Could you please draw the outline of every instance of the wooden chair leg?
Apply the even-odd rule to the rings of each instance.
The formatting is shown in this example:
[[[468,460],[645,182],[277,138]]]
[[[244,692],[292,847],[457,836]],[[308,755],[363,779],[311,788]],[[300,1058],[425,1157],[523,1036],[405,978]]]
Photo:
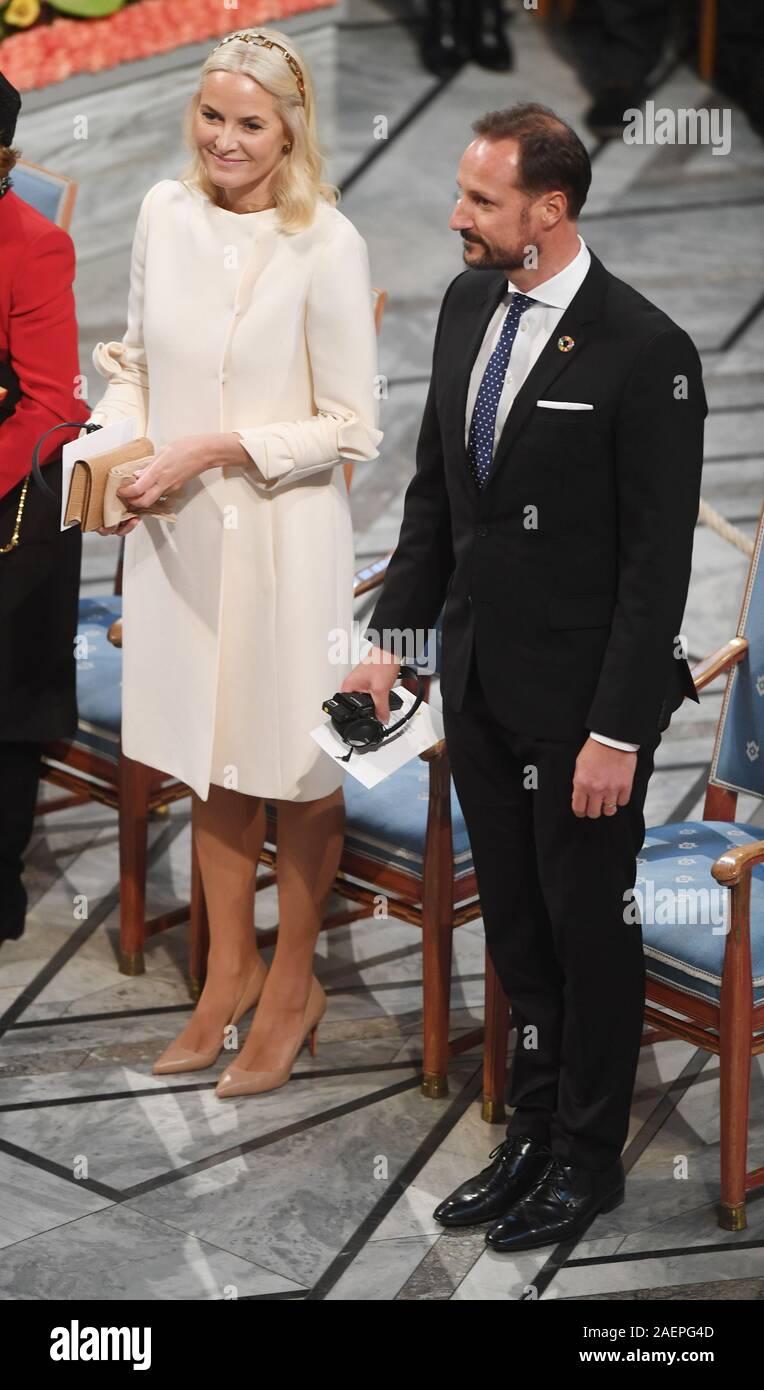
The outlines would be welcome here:
[[[423,867],[422,897],[423,967],[423,1069],[422,1094],[430,1098],[438,1098],[448,1094],[449,1026],[453,943],[454,879],[453,841],[451,815],[451,776],[446,752],[429,763],[429,803]]]
[[[720,1002],[719,1029],[720,1089],[720,1200],[719,1225],[726,1230],[739,1231],[746,1227],[746,1182],[753,1020],[753,991],[750,940],[750,895],[751,881],[750,872],[731,889],[730,920],[725,949]]]
[[[701,0],[699,26],[699,73],[706,80],[711,81],[714,75],[716,63],[717,17],[717,0]]]
[[[739,1046],[723,1049],[720,1055],[720,1200],[719,1224],[724,1230],[738,1231],[746,1228],[746,1181],[751,1059],[750,1038],[747,1043],[741,1031]]]
[[[120,972],[129,975],[145,973],[144,963],[148,806],[151,771],[142,764],[126,757],[120,751],[118,775],[119,809],[120,903]]]
[[[197,1001],[204,984],[209,948],[209,923],[199,862],[196,847],[194,828],[194,815],[192,802],[192,814],[191,837],[192,841],[191,860],[191,905],[190,928],[190,986],[192,998]]]
[[[507,1051],[510,1026],[510,1006],[487,950],[485,964],[485,1012],[484,1069],[482,1118],[489,1123],[499,1123],[505,1120],[505,1093],[507,1069]]]
[[[744,1019],[740,1018],[722,1039],[720,1055],[720,1201],[719,1224],[724,1230],[738,1231],[746,1228],[746,1182],[751,1064],[751,1025],[746,1032]]]
[[[453,925],[450,919],[445,920],[428,904],[426,896],[423,911],[423,1079],[420,1092],[429,1098],[438,1098],[448,1094],[449,1023],[453,938]]]

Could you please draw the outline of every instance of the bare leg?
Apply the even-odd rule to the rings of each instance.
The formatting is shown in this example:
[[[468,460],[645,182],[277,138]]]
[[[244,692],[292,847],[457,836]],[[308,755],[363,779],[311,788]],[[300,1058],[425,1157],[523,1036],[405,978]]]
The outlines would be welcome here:
[[[326,797],[308,802],[277,802],[278,834],[277,871],[279,922],[277,945],[262,996],[248,1036],[236,1060],[236,1065],[251,1071],[268,1070],[285,1066],[299,1032],[311,984],[315,947],[326,905],[339,865],[344,840],[345,810],[342,788]]]
[[[265,800],[212,784],[206,802],[192,792],[194,834],[209,919],[210,941],[206,981],[193,1016],[176,1041],[177,1046],[203,1052],[222,1041],[222,1034],[259,958],[254,929],[254,905],[256,873],[265,835]]]

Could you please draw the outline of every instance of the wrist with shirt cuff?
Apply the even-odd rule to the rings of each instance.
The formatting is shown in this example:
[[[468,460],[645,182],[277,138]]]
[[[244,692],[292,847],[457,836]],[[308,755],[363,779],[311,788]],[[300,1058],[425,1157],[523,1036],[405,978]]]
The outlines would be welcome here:
[[[608,746],[616,748],[622,751],[637,752],[641,745],[617,740],[590,731],[590,736],[597,741]]]

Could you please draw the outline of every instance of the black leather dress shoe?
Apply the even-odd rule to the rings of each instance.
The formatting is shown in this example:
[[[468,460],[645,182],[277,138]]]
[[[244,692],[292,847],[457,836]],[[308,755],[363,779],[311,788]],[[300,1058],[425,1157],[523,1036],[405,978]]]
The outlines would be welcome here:
[[[614,1209],[624,1200],[625,1176],[621,1159],[603,1172],[565,1164],[555,1157],[550,1160],[539,1179],[486,1233],[486,1243],[494,1250],[510,1253],[556,1243],[581,1234],[596,1214]]]
[[[491,1221],[504,1214],[521,1195],[533,1184],[548,1165],[550,1157],[550,1150],[531,1139],[523,1137],[506,1138],[488,1157],[494,1161],[456,1189],[434,1210],[433,1217],[446,1227],[467,1227]]]
[[[467,39],[472,59],[480,66],[495,71],[509,71],[513,65],[513,53],[506,35],[502,0],[461,0]]]

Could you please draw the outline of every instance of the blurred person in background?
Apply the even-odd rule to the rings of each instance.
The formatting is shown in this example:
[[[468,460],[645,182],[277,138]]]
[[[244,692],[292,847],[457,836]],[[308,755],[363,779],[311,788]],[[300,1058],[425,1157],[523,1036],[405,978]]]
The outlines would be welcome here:
[[[648,94],[649,77],[659,63],[672,30],[677,23],[680,49],[687,51],[689,57],[697,51],[699,6],[694,0],[690,7],[674,6],[667,0],[590,0],[576,11],[581,23],[595,26],[589,31],[594,41],[589,64],[595,99],[585,118],[591,130],[603,139],[622,135],[625,111],[642,106]],[[756,132],[764,135],[764,0],[718,0],[714,85],[742,106]]]
[[[22,936],[28,899],[22,879],[23,856],[32,834],[40,773],[41,744],[73,736],[77,722],[74,643],[76,632],[82,532],[76,527],[61,533],[59,511],[28,479],[34,446],[46,430],[65,421],[87,420],[88,408],[75,394],[79,368],[73,284],[76,257],[70,236],[13,193],[11,173],[20,153],[12,147],[21,102],[17,91],[0,76],[0,941]],[[61,430],[42,448],[41,457],[49,483],[60,486],[61,444],[69,436]]]
[[[446,76],[471,60],[483,67],[498,71],[508,71],[513,66],[513,55],[505,29],[505,19],[502,0],[424,0],[424,15],[421,36],[421,54],[425,68],[439,76]]]

